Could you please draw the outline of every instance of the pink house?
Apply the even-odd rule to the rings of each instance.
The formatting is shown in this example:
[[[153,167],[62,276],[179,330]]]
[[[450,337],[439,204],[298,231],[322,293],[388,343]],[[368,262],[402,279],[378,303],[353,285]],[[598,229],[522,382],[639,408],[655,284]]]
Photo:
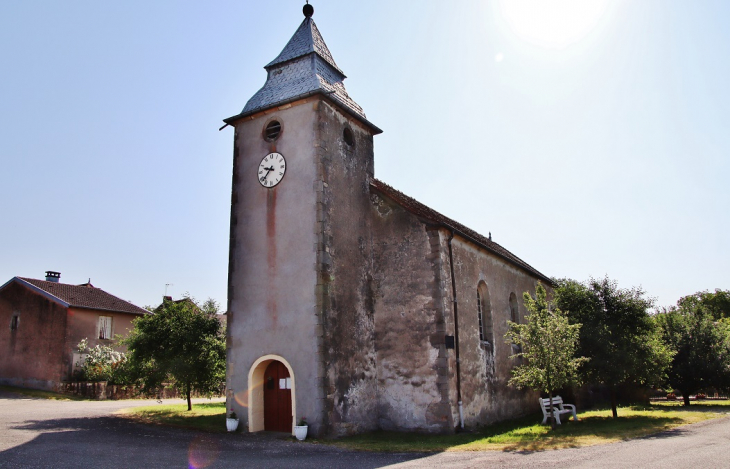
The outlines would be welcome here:
[[[89,283],[78,285],[60,283],[60,273],[47,271],[45,280],[15,277],[0,287],[0,384],[42,389],[56,389],[61,382],[70,379],[74,365],[78,359],[77,344],[86,337],[91,348],[99,344],[113,345],[113,339],[116,334],[126,335],[132,328],[132,320],[149,312],[93,286]]]

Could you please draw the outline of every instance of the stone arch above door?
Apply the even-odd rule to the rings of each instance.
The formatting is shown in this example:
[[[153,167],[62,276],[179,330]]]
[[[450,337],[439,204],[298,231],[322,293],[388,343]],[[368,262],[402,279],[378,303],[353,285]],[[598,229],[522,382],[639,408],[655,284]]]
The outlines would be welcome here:
[[[264,410],[264,387],[266,384],[264,381],[264,374],[268,366],[275,361],[281,362],[288,370],[291,383],[292,433],[295,420],[297,414],[296,409],[296,396],[295,375],[289,362],[282,357],[277,355],[265,355],[256,360],[250,368],[248,376],[248,387],[249,403],[248,410],[249,432],[263,431],[265,429]]]

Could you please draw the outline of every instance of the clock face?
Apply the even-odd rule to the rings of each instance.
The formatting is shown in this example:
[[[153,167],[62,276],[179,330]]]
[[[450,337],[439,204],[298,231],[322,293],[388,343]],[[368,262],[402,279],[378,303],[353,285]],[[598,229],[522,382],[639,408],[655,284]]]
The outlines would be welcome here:
[[[259,166],[257,176],[259,181],[262,186],[269,188],[276,186],[282,179],[286,171],[286,161],[283,155],[275,152],[267,155],[263,158]]]

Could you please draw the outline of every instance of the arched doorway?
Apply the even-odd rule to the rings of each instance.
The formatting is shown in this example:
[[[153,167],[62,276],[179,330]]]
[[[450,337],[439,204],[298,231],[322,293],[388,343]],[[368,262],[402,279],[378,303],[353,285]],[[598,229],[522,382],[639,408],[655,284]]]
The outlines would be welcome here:
[[[280,430],[274,431],[285,431],[293,434],[293,424],[297,414],[296,401],[296,383],[294,371],[286,359],[277,355],[266,355],[256,359],[249,370],[248,381],[248,404],[249,432],[255,432],[265,430],[270,430],[270,420],[275,419],[280,420]],[[288,407],[278,411],[278,417],[269,417],[266,402],[273,406],[276,401],[281,406],[286,406],[288,400]],[[282,415],[288,415],[289,421],[285,428]],[[281,379],[285,380],[283,384],[285,389],[281,389]],[[266,396],[268,392],[273,394],[270,396]],[[268,387],[273,386],[273,390]]]
[[[291,386],[291,377],[285,365],[279,361],[271,361],[266,368],[264,375],[264,429],[267,431],[275,431],[291,433],[293,420],[292,411]]]

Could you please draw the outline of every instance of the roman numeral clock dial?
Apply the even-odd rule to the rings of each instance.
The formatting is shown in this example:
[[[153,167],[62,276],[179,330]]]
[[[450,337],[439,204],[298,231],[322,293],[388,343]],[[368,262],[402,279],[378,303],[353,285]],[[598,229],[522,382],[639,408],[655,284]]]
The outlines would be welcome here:
[[[258,179],[261,185],[264,187],[270,188],[276,186],[283,178],[286,171],[286,161],[283,155],[277,152],[273,152],[265,156],[260,163],[258,170]]]

